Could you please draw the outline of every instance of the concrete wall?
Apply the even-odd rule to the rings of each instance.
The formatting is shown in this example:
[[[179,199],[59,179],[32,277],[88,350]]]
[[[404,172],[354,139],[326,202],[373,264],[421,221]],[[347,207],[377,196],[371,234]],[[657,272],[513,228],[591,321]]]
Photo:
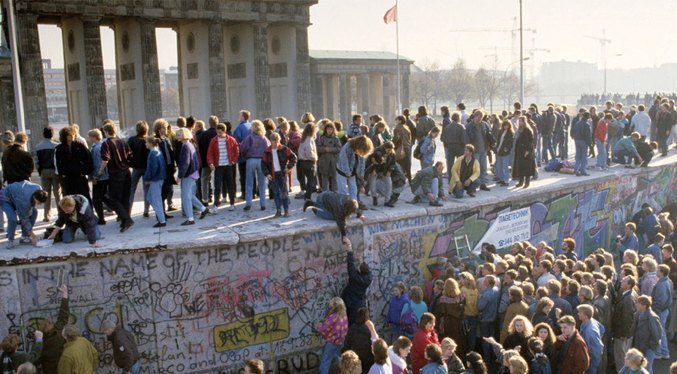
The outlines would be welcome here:
[[[101,320],[111,318],[120,321],[137,336],[142,354],[142,373],[187,373],[210,372],[237,373],[245,359],[261,358],[273,373],[317,372],[324,342],[313,330],[313,325],[324,317],[329,299],[338,295],[346,283],[345,249],[341,246],[338,230],[288,236],[282,231],[278,237],[216,248],[188,248],[163,252],[149,252],[0,268],[0,293],[6,302],[0,304],[0,332],[21,332],[28,345],[32,340],[32,333],[43,317],[56,315],[58,269],[65,269],[72,300],[71,319],[100,352],[100,373],[110,372],[111,349],[100,329]],[[381,333],[387,332],[384,319],[393,282],[403,281],[408,285],[424,285],[430,278],[430,270],[439,256],[455,256],[454,236],[467,235],[473,245],[478,242],[499,212],[528,207],[530,211],[533,243],[544,240],[552,244],[558,254],[561,239],[569,236],[577,239],[579,257],[599,247],[612,248],[613,237],[621,232],[622,226],[645,201],[657,209],[673,201],[677,195],[677,166],[664,166],[622,176],[609,176],[608,180],[584,182],[568,190],[544,189],[544,193],[521,200],[504,200],[463,212],[421,216],[348,228],[358,253],[362,253],[374,272],[375,280],[367,295],[374,322]]]

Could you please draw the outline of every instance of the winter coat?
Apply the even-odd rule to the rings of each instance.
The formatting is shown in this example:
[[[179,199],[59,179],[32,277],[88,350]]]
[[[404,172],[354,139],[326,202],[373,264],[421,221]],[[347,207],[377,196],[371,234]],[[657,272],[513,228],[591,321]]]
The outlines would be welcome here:
[[[564,354],[562,362],[558,362],[560,369],[560,374],[584,374],[587,369],[588,369],[590,362],[587,345],[579,333],[575,331],[567,350]],[[562,349],[564,342],[557,340],[554,346],[558,349]]]
[[[426,365],[428,361],[425,357],[425,350],[428,345],[435,344],[441,346],[435,331],[426,331],[425,329],[419,328],[416,333],[412,342],[411,353],[412,374],[419,374],[421,369]]]
[[[131,368],[140,358],[140,356],[134,336],[130,332],[118,325],[110,336],[106,339],[112,343],[113,353],[116,366],[128,372],[129,372]]]
[[[373,279],[372,273],[363,274],[357,271],[355,264],[354,255],[352,251],[348,251],[347,256],[348,283],[341,293],[341,297],[347,306],[363,306],[366,296],[366,291],[371,284]]]
[[[226,138],[220,138],[217,136],[211,139],[208,147],[207,158],[206,156],[207,165],[214,165],[215,167],[224,166],[219,164],[220,155],[219,144],[220,141],[226,141],[226,149],[228,156],[228,161],[232,164],[237,164],[239,157],[239,147],[235,138],[227,134]]]
[[[33,157],[18,144],[14,144],[7,149],[3,154],[2,160],[3,180],[8,184],[25,180],[30,180],[30,177],[35,167]]]
[[[180,156],[178,162],[178,172],[177,177],[182,179],[188,177],[194,173],[199,171],[199,157],[196,152],[195,147],[190,141],[185,141],[182,146]]]
[[[506,350],[519,348],[520,355],[524,358],[526,362],[530,362],[533,360],[533,356],[528,346],[528,338],[521,334],[516,332],[508,335],[505,340],[505,344],[502,345]]]
[[[416,137],[418,142],[423,141],[423,138],[428,136],[428,134],[435,125],[435,121],[430,115],[426,115],[420,118],[416,127]],[[419,373],[414,373],[417,374]]]
[[[447,366],[448,373],[451,374],[461,374],[465,371],[465,367],[463,362],[461,360],[457,355],[456,353],[453,353],[451,357],[447,358],[446,362]]]
[[[420,186],[423,192],[427,194],[431,192],[431,188],[433,181],[433,179],[437,178],[438,188],[438,193],[440,197],[444,196],[443,183],[443,178],[438,173],[434,166],[430,166],[423,169],[416,173],[416,174],[410,183],[412,193],[415,193]]]
[[[132,152],[132,160],[129,166],[135,169],[145,169],[147,165],[147,159],[150,152],[146,146],[145,136],[140,138],[136,136],[131,136],[133,137],[128,138],[127,142]]]
[[[340,317],[335,313],[328,316],[318,329],[318,331],[326,341],[328,344],[341,345],[344,343],[348,330],[348,319],[345,315]]]
[[[317,147],[315,141],[311,137],[307,137],[299,146],[297,155],[299,160],[310,161],[316,162],[318,159]]]
[[[345,177],[349,177],[356,176],[360,178],[364,178],[365,166],[365,159],[355,154],[354,150],[348,142],[341,149],[339,155],[336,169],[338,174],[340,174]]]
[[[413,138],[410,129],[405,125],[397,125],[393,130],[393,141],[395,148],[403,147],[410,148],[412,143]]]
[[[300,132],[296,131],[291,131],[288,133],[289,143],[289,148],[296,154],[298,154],[299,148],[301,141],[302,135]]]
[[[396,325],[400,325],[401,317],[401,313],[403,308],[406,303],[407,305],[410,299],[406,293],[399,296],[400,297],[393,296],[390,301],[389,307],[386,319],[386,322]]]
[[[529,319],[529,306],[523,301],[511,303],[508,307],[505,314],[505,318],[503,322],[503,327],[500,336],[500,340],[501,344],[505,345],[505,340],[509,333],[509,324],[516,316],[521,315]]]
[[[164,181],[166,178],[166,162],[164,157],[161,152],[157,148],[153,148],[150,152],[147,158],[147,163],[145,169],[146,170],[143,177],[143,182],[151,182]]]
[[[341,350],[342,353],[351,350],[355,352],[360,359],[362,367],[362,372],[367,373],[374,362],[374,358],[371,347],[372,347],[371,334],[368,327],[364,324],[356,323],[349,328]]]
[[[388,355],[391,363],[392,369],[392,374],[409,374],[407,363],[405,359],[401,357],[396,353],[394,351],[392,345],[388,349]]]
[[[199,134],[198,139],[198,146],[200,155],[200,159],[202,167],[208,167],[209,165],[207,160],[207,156],[209,151],[209,147],[213,138],[217,138],[217,132],[215,128],[208,128]]]
[[[436,318],[436,329],[439,333],[439,338],[443,339],[450,336],[457,344],[456,353],[463,363],[465,362],[467,350],[467,346],[465,330],[463,326],[463,304],[464,298],[462,294],[454,298],[443,296],[441,297],[433,310],[433,314]]]
[[[478,138],[483,135],[478,133],[477,128],[473,121],[470,121],[466,126],[466,144],[472,144],[475,148],[476,153],[481,153],[481,150],[478,149]],[[484,137],[484,151],[489,150],[492,145],[496,143],[496,139],[492,133],[490,127],[486,122],[482,121],[480,124]]]
[[[644,353],[649,349],[655,352],[659,350],[659,344],[663,333],[663,329],[657,314],[650,309],[648,309],[644,312],[637,311],[634,316],[634,325],[635,327],[633,337],[632,346]]]
[[[612,330],[615,338],[621,338],[623,337],[628,338],[632,337],[634,329],[634,313],[636,312],[635,297],[632,291],[628,291],[618,296],[614,304],[612,322]]]
[[[87,176],[93,172],[93,164],[90,152],[85,146],[77,142],[71,142],[70,151],[68,145],[63,143],[60,144],[55,147],[55,152],[56,166],[58,174],[62,176],[71,177]]]
[[[69,309],[69,298],[61,298],[61,305],[56,320],[54,323],[54,329],[49,335],[45,334],[43,337],[43,347],[41,356],[36,365],[37,366],[41,365],[43,374],[56,374],[58,363],[62,353],[64,345],[66,342],[61,333],[62,329],[68,324],[70,314]]]
[[[341,233],[342,237],[346,236],[346,218],[344,215],[343,207],[345,203],[351,197],[332,191],[324,191],[318,198],[326,209],[334,218]],[[362,216],[362,212],[358,210],[356,214],[358,218]]]
[[[512,174],[514,178],[518,178],[531,177],[535,175],[536,165],[533,149],[533,133],[523,129],[519,135],[515,144],[514,163]],[[526,152],[530,153],[526,156],[525,156]]]
[[[658,315],[665,310],[671,308],[672,304],[673,286],[674,286],[671,280],[667,276],[658,280],[653,289],[652,295],[652,308]]]
[[[509,156],[511,152],[513,147],[513,143],[514,133],[506,131],[503,131],[500,136],[497,146],[498,147],[497,152],[497,156]]]
[[[64,350],[59,361],[57,372],[59,374],[92,374],[98,369],[98,352],[86,338],[82,337],[77,337],[74,341],[68,342],[64,345]]]
[[[86,234],[89,243],[93,244],[97,242],[97,226],[98,218],[94,215],[92,207],[86,197],[82,195],[71,195],[75,202],[75,208],[71,214],[67,215],[63,210],[61,206],[57,204],[58,217],[54,225],[57,227],[61,227],[65,224],[66,226],[75,230],[80,229]]]
[[[338,162],[339,155],[342,147],[340,139],[334,135],[329,136],[324,134],[319,137],[319,140],[317,146],[317,152],[319,159],[317,165],[317,169],[320,174],[324,174],[331,175],[336,173],[336,166]]]
[[[55,148],[58,143],[50,139],[46,139],[35,146],[35,150],[37,162],[37,169],[39,174],[41,174],[42,170],[49,169],[55,169]]]
[[[29,362],[35,365],[39,361],[44,345],[43,341],[36,341],[33,345],[29,353],[15,351],[9,354],[3,351],[0,357],[0,363],[3,362],[6,355],[9,355],[12,365],[12,369],[15,371],[21,365],[27,362]]]

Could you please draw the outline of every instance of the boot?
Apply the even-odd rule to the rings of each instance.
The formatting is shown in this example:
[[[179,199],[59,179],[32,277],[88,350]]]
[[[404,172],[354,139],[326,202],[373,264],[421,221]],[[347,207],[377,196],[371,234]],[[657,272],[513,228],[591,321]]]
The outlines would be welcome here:
[[[518,187],[518,188],[523,186],[524,184],[524,177],[520,177],[518,184],[515,186]]]
[[[530,183],[530,178],[528,175],[526,178],[526,181],[523,187],[525,189],[529,187]]]
[[[395,204],[398,200],[399,194],[392,194],[392,195],[389,201],[383,204],[387,207],[394,208],[395,206]]]
[[[286,218],[290,217],[289,210],[287,209],[285,209],[284,216]]]
[[[312,200],[308,199],[304,201],[303,212],[305,212],[306,211],[308,207],[314,206],[314,202]]]
[[[373,198],[373,206],[378,206],[378,198],[375,196],[371,197]]]
[[[281,217],[282,213],[281,215],[281,210],[277,210],[275,216],[274,214],[274,218],[278,218]]]

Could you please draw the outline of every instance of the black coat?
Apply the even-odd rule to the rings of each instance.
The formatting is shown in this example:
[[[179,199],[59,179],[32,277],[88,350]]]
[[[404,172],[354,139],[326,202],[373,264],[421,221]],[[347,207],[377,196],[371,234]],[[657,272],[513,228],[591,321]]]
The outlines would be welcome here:
[[[63,143],[59,144],[55,148],[56,167],[60,176],[74,177],[87,176],[91,174],[93,170],[93,163],[90,151],[84,146],[78,142],[71,142],[70,153],[67,144]]]
[[[125,371],[129,372],[132,366],[139,360],[140,356],[134,336],[128,331],[118,325],[113,332],[107,339],[112,342],[114,359],[117,366]]]
[[[63,347],[66,342],[61,333],[62,329],[69,322],[69,302],[68,298],[63,298],[61,301],[61,305],[58,314],[57,319],[54,323],[54,329],[50,335],[45,334],[43,338],[43,348],[42,353],[38,362],[38,365],[42,365],[42,374],[56,374],[59,360],[63,351]]]
[[[533,356],[528,346],[528,338],[516,332],[508,335],[505,340],[503,345],[505,350],[513,349],[520,346],[520,355],[524,358],[527,363],[531,363],[533,359]]]
[[[533,147],[533,132],[523,129],[519,135],[515,144],[514,163],[512,174],[514,178],[531,177],[535,175],[535,170],[536,168]],[[526,151],[530,153],[526,157],[525,155]]]
[[[366,297],[366,292],[373,280],[371,272],[364,274],[358,272],[355,263],[354,255],[352,251],[347,252],[347,266],[349,278],[347,286],[343,289],[341,296],[347,306],[360,307],[363,305]]]
[[[365,324],[355,323],[349,329],[345,339],[343,347],[341,350],[342,353],[351,350],[355,352],[360,359],[362,367],[362,371],[364,374],[368,373],[374,361],[372,350],[371,334],[368,327]]]
[[[33,158],[30,153],[26,152],[20,145],[14,144],[5,151],[2,159],[3,179],[8,184],[25,180],[30,180],[31,175],[35,167]]]

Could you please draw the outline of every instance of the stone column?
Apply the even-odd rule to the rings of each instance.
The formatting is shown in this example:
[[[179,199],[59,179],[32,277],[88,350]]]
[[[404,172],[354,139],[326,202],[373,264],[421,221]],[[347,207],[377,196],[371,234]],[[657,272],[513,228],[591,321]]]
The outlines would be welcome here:
[[[177,63],[179,68],[177,70],[178,87],[179,103],[179,115],[184,117],[184,101],[183,84],[182,61],[181,36],[180,27],[175,27],[172,29],[176,32],[177,38]]]
[[[224,120],[227,116],[226,76],[226,72],[223,49],[223,24],[219,22],[211,21],[208,23],[209,45],[209,71],[211,106],[211,114],[218,116],[220,120]]]
[[[325,91],[324,95],[326,99],[325,112],[325,117],[330,118],[328,119],[334,120],[336,114],[334,110],[335,108],[335,99],[334,95],[335,89],[334,87],[335,83],[335,75],[325,75],[324,87]]]
[[[358,79],[359,85],[361,88],[357,93],[361,98],[362,105],[358,105],[358,110],[360,110],[363,116],[368,116],[370,108],[370,78],[368,74],[359,75]]]
[[[258,118],[267,118],[271,116],[271,100],[269,72],[268,53],[267,25],[260,23],[254,23],[253,29],[254,73],[255,93],[256,97],[257,111],[256,111]]]
[[[383,111],[382,115],[386,122],[393,121],[391,120],[390,103],[390,88],[393,82],[390,75],[383,75]]]
[[[312,87],[312,94],[311,98],[312,106],[312,113],[318,118],[322,118],[326,117],[324,111],[324,82],[323,75],[319,74],[314,74],[311,79]]]
[[[89,107],[90,123],[93,128],[100,126],[104,120],[108,118],[107,107],[106,89],[103,62],[100,29],[100,17],[83,17],[83,29],[85,52],[85,70],[87,90],[87,99]]]
[[[296,74],[297,96],[297,113],[301,114],[310,111],[311,106],[310,71],[309,51],[308,38],[308,24],[300,24],[296,26]],[[315,113],[316,117],[319,113]]]
[[[350,94],[349,77],[345,74],[340,74],[339,77],[339,118],[341,122],[345,124],[350,122],[350,117],[351,113],[350,106]]]
[[[1,118],[4,128],[13,132],[16,133],[18,130],[15,101],[13,82],[11,78],[0,79],[0,103],[2,104],[0,108],[1,112]]]
[[[145,120],[150,123],[156,119],[162,117],[162,105],[160,89],[158,59],[155,25],[155,20],[142,19],[139,23],[140,29],[141,43],[142,79],[144,88],[143,93],[145,108]]]
[[[22,80],[22,85],[24,108],[24,117],[27,131],[29,131],[31,136],[37,139],[41,136],[43,128],[48,125],[48,115],[46,101],[46,96],[37,20],[38,16],[31,14],[20,14],[17,16],[18,42],[18,50],[20,69]]]
[[[401,74],[402,83],[401,84],[401,95],[402,104],[403,108],[409,108],[410,104],[409,99],[409,80],[410,76],[409,72],[406,72]]]
[[[383,76],[379,74],[375,74],[370,76],[370,83],[369,87],[370,95],[370,100],[369,107],[370,111],[369,115],[376,114],[383,115]]]

